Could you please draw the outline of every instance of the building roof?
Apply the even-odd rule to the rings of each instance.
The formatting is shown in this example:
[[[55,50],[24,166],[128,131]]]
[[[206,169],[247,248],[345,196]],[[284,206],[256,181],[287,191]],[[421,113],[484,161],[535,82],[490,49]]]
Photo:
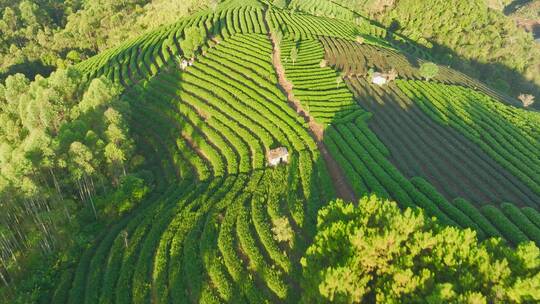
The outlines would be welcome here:
[[[270,159],[274,159],[282,157],[288,155],[288,151],[287,148],[283,147],[279,147],[275,149],[270,149],[272,150],[268,151],[268,158]]]
[[[382,85],[387,83],[388,81],[387,76],[379,73],[374,73],[373,75],[372,82],[378,85]]]

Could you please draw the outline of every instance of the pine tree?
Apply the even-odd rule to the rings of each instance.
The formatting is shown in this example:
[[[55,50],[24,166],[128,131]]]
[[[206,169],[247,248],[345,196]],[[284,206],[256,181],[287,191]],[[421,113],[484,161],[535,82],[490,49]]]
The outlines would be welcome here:
[[[442,227],[436,222],[426,217],[418,210],[400,210],[396,203],[383,201],[373,196],[360,199],[358,206],[338,200],[319,210],[316,235],[301,261],[303,269],[302,293],[302,303],[359,303],[370,302],[374,299],[382,303],[425,302],[436,303],[477,303],[538,301],[540,297],[538,292],[540,284],[540,249],[532,242],[520,244],[516,251],[508,247],[499,239],[491,239],[479,243],[474,232],[469,229],[463,230],[453,227]]]

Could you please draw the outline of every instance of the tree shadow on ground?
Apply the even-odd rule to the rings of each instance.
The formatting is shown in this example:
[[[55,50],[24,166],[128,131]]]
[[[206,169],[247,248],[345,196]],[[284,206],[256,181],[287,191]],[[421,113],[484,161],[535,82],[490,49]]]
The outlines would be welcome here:
[[[33,60],[35,61],[30,61],[13,65],[9,67],[9,69],[4,73],[0,73],[0,81],[4,81],[8,76],[13,75],[19,73],[25,75],[28,79],[33,80],[38,74],[44,77],[48,77],[57,67],[46,65],[40,60]]]

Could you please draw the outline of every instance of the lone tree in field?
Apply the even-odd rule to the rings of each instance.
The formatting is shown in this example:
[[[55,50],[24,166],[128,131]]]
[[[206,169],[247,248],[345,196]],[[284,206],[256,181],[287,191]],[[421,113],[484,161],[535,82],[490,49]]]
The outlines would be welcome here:
[[[489,239],[479,244],[475,233],[469,229],[459,229],[455,227],[443,227],[417,210],[408,209],[402,212],[395,202],[385,202],[373,196],[360,199],[358,206],[338,200],[331,203],[318,212],[317,232],[312,243],[301,260],[303,271],[301,303],[509,303],[534,302],[540,299],[540,249],[532,242],[520,244],[515,250],[507,246],[499,239]]]
[[[296,46],[293,46],[291,49],[290,55],[291,61],[293,62],[293,66],[294,65],[298,57],[298,50]]]
[[[180,46],[185,57],[190,58],[194,57],[195,53],[204,42],[205,36],[202,29],[194,26],[188,28],[184,30],[185,35],[185,39],[180,42]]]
[[[420,67],[419,72],[421,76],[427,80],[429,80],[433,78],[438,75],[439,71],[439,67],[435,64],[431,62],[426,62],[428,63],[423,63]]]
[[[533,95],[529,94],[520,94],[518,98],[522,103],[524,107],[528,107],[532,105],[534,102],[535,97]]]
[[[273,219],[272,222],[273,224],[272,231],[274,234],[274,239],[279,242],[285,243],[290,247],[292,247],[293,242],[294,238],[294,233],[287,218],[285,217],[278,217],[280,218]]]

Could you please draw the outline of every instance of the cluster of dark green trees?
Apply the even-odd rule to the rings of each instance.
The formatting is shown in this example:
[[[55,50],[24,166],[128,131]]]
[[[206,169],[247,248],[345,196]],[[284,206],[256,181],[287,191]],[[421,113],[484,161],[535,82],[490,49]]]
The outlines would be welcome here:
[[[71,1],[39,0],[0,0],[0,81],[15,73],[22,73],[31,79],[38,74],[47,75],[57,68],[62,68],[80,61],[128,39],[139,35],[144,31],[165,24],[171,23],[195,10],[217,2],[216,0],[174,0],[128,0],[120,1],[110,0],[88,1],[75,0]]]
[[[516,25],[515,21],[503,14],[504,7],[513,1],[469,0],[450,1],[440,0],[427,1],[407,0],[338,0],[339,3],[377,20],[389,28],[410,38],[420,44],[432,49],[432,53],[442,62],[486,82],[495,88],[516,97],[522,93],[540,96],[540,45],[534,42],[532,35]]]
[[[301,262],[303,269],[303,303],[505,303],[536,302],[540,300],[540,250],[533,242],[523,243],[515,250],[508,247],[498,239],[489,239],[479,244],[475,233],[469,229],[461,230],[454,227],[443,227],[417,210],[408,209],[402,212],[394,202],[385,202],[373,196],[361,199],[357,206],[338,200],[319,211],[316,236]]]
[[[128,174],[145,161],[141,156],[134,156],[134,143],[128,127],[130,112],[129,104],[120,98],[121,89],[103,77],[87,81],[73,68],[55,71],[47,79],[38,75],[33,83],[20,73],[9,77],[0,85],[0,280],[6,285],[10,284],[12,274],[17,274],[30,259],[58,253],[74,242],[75,233],[89,223],[94,223],[99,218],[105,221],[113,219],[132,209],[148,190],[143,179]]]

